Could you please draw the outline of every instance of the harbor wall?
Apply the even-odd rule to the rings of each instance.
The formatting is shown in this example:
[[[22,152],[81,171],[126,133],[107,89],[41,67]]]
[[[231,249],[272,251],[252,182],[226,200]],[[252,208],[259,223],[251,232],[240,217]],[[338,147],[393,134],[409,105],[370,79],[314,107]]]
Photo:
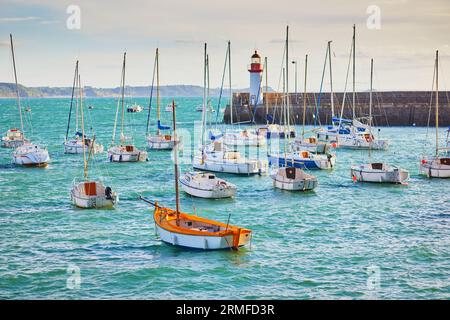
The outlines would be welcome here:
[[[373,92],[373,106],[372,110],[374,125],[379,126],[428,126],[428,120],[430,126],[435,126],[435,94],[428,91],[417,91],[411,92],[392,91],[388,92]],[[253,122],[257,124],[265,124],[267,111],[272,117],[274,123],[279,123],[282,118],[282,93],[264,93],[264,98],[268,105],[264,104],[249,107],[249,93],[234,93],[233,98],[233,122]],[[331,120],[331,94],[323,94],[319,97],[319,93],[307,93],[306,98],[306,124],[320,124],[329,124]],[[303,117],[303,94],[292,94],[290,96],[290,123],[301,124]],[[439,92],[439,126],[450,126],[450,105],[449,100],[450,92]],[[369,116],[369,92],[358,92],[356,96],[355,111],[357,117]],[[343,112],[343,117],[352,118],[352,93],[347,93],[345,97],[345,106]],[[339,116],[344,97],[344,93],[335,93],[334,97],[335,115]],[[231,123],[230,109],[227,105],[224,114],[224,123]],[[314,116],[319,98],[320,104],[316,120]]]

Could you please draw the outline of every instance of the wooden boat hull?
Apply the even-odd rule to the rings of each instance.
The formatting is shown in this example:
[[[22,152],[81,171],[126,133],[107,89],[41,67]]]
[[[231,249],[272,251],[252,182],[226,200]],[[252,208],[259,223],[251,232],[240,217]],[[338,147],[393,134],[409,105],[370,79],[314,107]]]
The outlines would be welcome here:
[[[351,176],[354,181],[362,182],[381,183],[385,183],[400,184],[406,182],[409,178],[409,172],[394,166],[390,166],[386,169],[374,169],[370,168],[366,165],[362,165],[358,166],[351,166]]]
[[[215,221],[202,218],[197,216],[180,213],[181,219],[194,223],[203,223],[212,225],[222,229],[222,231],[214,232],[191,230],[176,226],[174,220],[175,211],[167,208],[163,208],[155,207],[154,216],[154,220],[157,232],[163,242],[176,246],[206,250],[214,250],[238,248],[249,243],[251,239],[251,230],[240,228]]]

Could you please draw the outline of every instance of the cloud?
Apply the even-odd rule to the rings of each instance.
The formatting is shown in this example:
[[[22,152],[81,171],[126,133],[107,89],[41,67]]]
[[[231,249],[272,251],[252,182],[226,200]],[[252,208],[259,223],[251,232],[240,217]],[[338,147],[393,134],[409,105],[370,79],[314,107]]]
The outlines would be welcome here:
[[[17,22],[32,21],[41,19],[39,17],[31,16],[28,16],[24,17],[0,17],[0,23],[15,23]]]

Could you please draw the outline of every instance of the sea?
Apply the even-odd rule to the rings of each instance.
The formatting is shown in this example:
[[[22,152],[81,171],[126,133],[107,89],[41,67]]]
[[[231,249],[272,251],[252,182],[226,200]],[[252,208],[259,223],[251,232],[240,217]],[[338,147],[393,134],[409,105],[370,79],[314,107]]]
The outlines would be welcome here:
[[[52,160],[47,168],[23,168],[12,165],[12,149],[0,148],[0,299],[450,299],[450,180],[432,179],[418,175],[421,156],[434,154],[435,132],[433,128],[413,127],[383,127],[374,134],[391,142],[388,151],[373,151],[369,160],[394,164],[409,170],[411,177],[407,185],[356,184],[350,177],[350,165],[369,161],[368,151],[336,149],[336,167],[327,171],[310,171],[318,177],[319,185],[314,192],[292,192],[275,189],[269,175],[242,176],[216,174],[239,187],[235,198],[216,200],[194,198],[181,191],[180,198],[182,211],[251,229],[253,233],[251,244],[239,250],[206,251],[181,248],[162,243],[155,231],[151,207],[138,198],[142,196],[169,207],[175,207],[174,165],[171,151],[149,151],[147,163],[110,163],[105,153],[95,155],[89,163],[89,176],[103,181],[118,192],[120,201],[114,210],[80,210],[71,204],[70,192],[74,179],[83,179],[83,156],[64,154],[63,145],[67,128],[70,98],[22,98],[26,136],[33,141],[47,147]],[[180,172],[192,171],[191,156],[198,149],[201,115],[196,109],[202,102],[201,98],[181,98],[176,99],[177,129],[183,140],[183,149],[180,153]],[[95,132],[96,140],[107,148],[111,144],[118,100],[114,98],[86,98],[84,102],[85,129],[88,134]],[[147,97],[126,100],[127,106],[135,102],[146,108],[140,113],[125,113],[124,134],[132,139],[137,147],[145,148],[149,103]],[[9,128],[21,125],[15,99],[0,99],[0,131],[4,134]],[[210,128],[238,130],[246,125],[223,126],[221,111],[209,116]],[[164,111],[172,98],[161,98],[161,123],[172,126],[172,113]],[[256,151],[249,148],[242,150],[243,155],[265,157],[268,146]],[[153,102],[148,132],[156,131],[156,110]],[[76,129],[75,105],[68,136],[73,136]],[[445,144],[446,128],[440,128],[440,143]],[[121,131],[120,110],[116,141]]]

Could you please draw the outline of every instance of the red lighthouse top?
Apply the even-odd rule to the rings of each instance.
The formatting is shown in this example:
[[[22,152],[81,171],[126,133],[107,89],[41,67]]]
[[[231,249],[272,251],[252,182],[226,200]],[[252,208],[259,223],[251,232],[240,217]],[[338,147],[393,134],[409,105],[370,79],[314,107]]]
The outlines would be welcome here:
[[[250,72],[255,72],[259,73],[263,71],[263,67],[261,63],[261,58],[257,51],[255,49],[255,53],[251,56],[251,64],[249,69],[247,70]]]

